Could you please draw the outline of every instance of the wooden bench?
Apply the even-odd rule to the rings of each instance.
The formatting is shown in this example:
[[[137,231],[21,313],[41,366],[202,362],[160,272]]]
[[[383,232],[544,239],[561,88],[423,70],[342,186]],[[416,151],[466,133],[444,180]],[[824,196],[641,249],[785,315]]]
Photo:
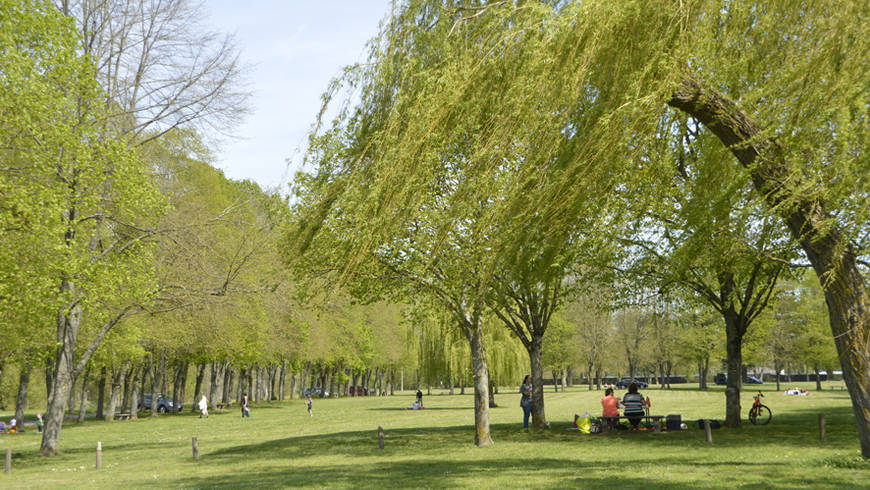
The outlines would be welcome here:
[[[655,415],[647,415],[627,417],[628,416],[622,416],[600,417],[604,423],[602,428],[604,432],[608,432],[612,430],[613,426],[618,423],[620,419],[627,420],[630,418],[638,418],[645,419],[647,424],[649,424],[651,420],[654,427],[654,432],[659,433],[661,432],[661,420],[667,416]]]
[[[118,420],[126,420],[130,419],[131,415],[131,413],[118,413],[115,418]]]
[[[218,410],[222,410],[226,408],[227,409],[231,408],[232,404],[232,401],[229,401],[229,402],[225,404],[223,403],[216,403],[215,406]]]

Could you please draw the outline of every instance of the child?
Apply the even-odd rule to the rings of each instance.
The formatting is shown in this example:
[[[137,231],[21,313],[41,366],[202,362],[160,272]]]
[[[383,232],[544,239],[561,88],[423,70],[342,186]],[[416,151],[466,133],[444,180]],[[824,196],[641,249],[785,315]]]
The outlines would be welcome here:
[[[313,403],[312,398],[309,396],[307,400],[307,408],[309,415],[309,416],[313,416],[313,411],[312,407]]]
[[[242,418],[246,417],[250,418],[249,401],[249,400],[248,396],[246,392],[243,393],[242,406],[241,408],[242,412]]]
[[[43,429],[43,422],[42,415],[43,414],[39,413],[37,415],[37,428],[39,433],[41,433]]]

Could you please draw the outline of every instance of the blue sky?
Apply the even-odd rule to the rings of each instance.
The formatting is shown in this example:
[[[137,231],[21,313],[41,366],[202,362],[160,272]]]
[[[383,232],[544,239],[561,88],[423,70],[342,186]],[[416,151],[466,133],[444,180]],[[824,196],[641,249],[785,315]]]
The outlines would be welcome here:
[[[306,136],[320,107],[320,96],[330,81],[344,66],[365,59],[365,42],[376,35],[379,22],[390,10],[391,0],[306,0],[268,1],[209,0],[203,4],[209,12],[211,25],[215,30],[236,34],[243,62],[251,67],[247,77],[252,96],[249,115],[235,131],[235,138],[225,140],[219,150],[216,164],[231,179],[252,179],[268,190],[280,186],[282,191],[297,169],[306,141]]]

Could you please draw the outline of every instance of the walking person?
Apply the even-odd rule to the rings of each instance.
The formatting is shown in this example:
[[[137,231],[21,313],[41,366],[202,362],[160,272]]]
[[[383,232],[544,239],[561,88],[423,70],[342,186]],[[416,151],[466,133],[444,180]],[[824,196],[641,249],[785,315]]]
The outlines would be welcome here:
[[[250,418],[249,401],[248,396],[246,392],[243,392],[243,394],[241,406],[241,414],[242,418],[246,417]]]
[[[520,405],[523,410],[523,425],[524,429],[528,429],[529,418],[532,412],[532,405],[533,407],[532,396],[533,391],[532,378],[530,375],[526,375],[520,388],[521,396]]]
[[[198,403],[198,406],[201,411],[200,419],[204,415],[207,419],[208,417],[208,402],[204,393],[205,392],[201,393],[201,399]]]
[[[307,410],[309,414],[309,416],[313,416],[313,410],[312,405],[313,407],[313,402],[311,396],[309,396],[307,400]]]

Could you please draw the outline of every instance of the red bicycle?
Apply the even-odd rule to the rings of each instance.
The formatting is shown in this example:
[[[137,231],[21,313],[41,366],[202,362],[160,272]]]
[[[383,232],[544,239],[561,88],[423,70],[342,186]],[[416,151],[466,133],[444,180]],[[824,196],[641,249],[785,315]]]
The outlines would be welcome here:
[[[769,408],[761,403],[760,400],[764,395],[759,390],[758,394],[754,398],[753,404],[748,413],[748,418],[753,425],[765,425],[769,423],[772,417],[772,413]]]

